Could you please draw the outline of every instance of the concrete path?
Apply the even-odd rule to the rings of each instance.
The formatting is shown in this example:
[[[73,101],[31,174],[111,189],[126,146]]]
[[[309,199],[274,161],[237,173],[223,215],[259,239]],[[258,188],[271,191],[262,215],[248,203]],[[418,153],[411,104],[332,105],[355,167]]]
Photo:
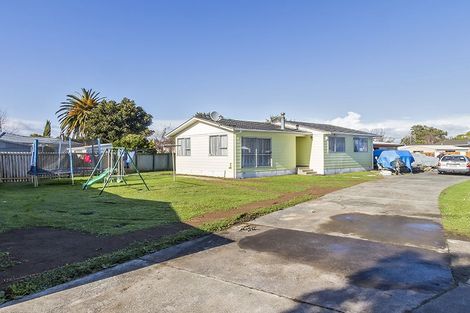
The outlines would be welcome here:
[[[447,243],[442,230],[437,200],[442,189],[469,178],[457,176],[444,176],[428,174],[388,178],[356,186],[327,195],[318,200],[304,203],[260,218],[248,224],[235,227],[227,231],[176,246],[62,286],[49,290],[32,300],[4,307],[4,312],[336,312],[404,312],[416,309],[420,312],[438,312],[457,296],[451,312],[469,308],[470,290],[467,284],[457,287],[452,275]],[[470,256],[465,243],[453,242],[462,255]],[[458,264],[466,264],[463,256]]]

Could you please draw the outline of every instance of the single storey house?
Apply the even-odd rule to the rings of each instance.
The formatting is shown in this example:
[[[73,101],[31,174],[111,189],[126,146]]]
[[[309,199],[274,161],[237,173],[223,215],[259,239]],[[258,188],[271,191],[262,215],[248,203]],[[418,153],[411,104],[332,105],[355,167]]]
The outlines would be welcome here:
[[[0,132],[0,152],[31,152],[31,148],[34,141],[38,140],[40,152],[57,152],[58,147],[60,142],[65,148],[68,144],[68,142],[64,142],[57,138],[37,137],[26,136],[8,133],[4,132]]]
[[[397,150],[399,147],[404,146],[403,144],[391,142],[375,141],[374,139],[373,144],[373,149],[376,150]]]
[[[466,155],[470,156],[468,147],[462,147],[453,145],[439,144],[432,144],[428,145],[410,145],[402,146],[397,149],[402,150],[407,150],[413,153],[421,153],[429,156],[438,157],[439,155],[448,154]]]
[[[217,114],[213,115],[201,114],[191,118],[170,132],[169,136],[175,139],[176,147],[176,174],[183,174],[233,178],[243,178],[293,174],[330,174],[369,170],[373,169],[373,149],[372,140],[375,134],[331,125],[286,120],[284,114],[276,122],[262,122],[228,119],[222,117]]]

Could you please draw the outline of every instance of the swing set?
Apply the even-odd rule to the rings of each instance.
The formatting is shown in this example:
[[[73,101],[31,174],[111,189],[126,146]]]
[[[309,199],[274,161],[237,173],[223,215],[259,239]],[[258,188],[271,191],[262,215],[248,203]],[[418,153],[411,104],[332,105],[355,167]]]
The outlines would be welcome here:
[[[87,181],[81,186],[84,191],[97,182],[103,181],[103,186],[99,193],[100,196],[108,186],[110,182],[114,181],[118,183],[123,183],[127,185],[127,182],[125,178],[126,174],[125,169],[132,166],[149,192],[150,190],[137,167],[131,154],[125,148],[119,147],[115,147],[111,148],[106,148],[100,157]]]

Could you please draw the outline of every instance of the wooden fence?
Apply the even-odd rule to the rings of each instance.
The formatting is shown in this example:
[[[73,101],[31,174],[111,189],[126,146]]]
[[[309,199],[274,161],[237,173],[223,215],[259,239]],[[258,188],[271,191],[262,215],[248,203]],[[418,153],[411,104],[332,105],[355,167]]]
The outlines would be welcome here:
[[[0,152],[0,182],[25,182],[33,180],[28,173],[30,169],[31,153],[27,152]],[[135,158],[136,165],[139,171],[155,171],[172,170],[173,167],[171,153],[161,154],[151,154],[138,152]],[[70,159],[68,153],[64,153],[60,154],[52,152],[38,153],[38,167],[57,174],[68,175],[70,164]],[[93,163],[85,162],[86,158],[84,153],[73,153],[73,160],[74,174],[78,176],[90,175],[95,163],[99,159],[96,154],[93,158]],[[128,171],[132,172],[132,166]],[[105,160],[103,164],[108,164]]]
[[[25,152],[0,152],[0,182],[21,182],[30,181],[31,177],[27,174],[30,168],[31,157],[31,153]]]

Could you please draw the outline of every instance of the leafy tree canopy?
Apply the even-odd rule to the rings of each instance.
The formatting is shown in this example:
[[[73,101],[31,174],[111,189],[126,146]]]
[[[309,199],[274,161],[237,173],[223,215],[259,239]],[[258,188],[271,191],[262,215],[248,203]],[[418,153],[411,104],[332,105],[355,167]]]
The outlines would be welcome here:
[[[142,107],[136,105],[134,101],[124,97],[121,102],[109,101],[103,101],[92,110],[88,116],[85,129],[87,138],[100,138],[105,142],[115,142],[130,134],[142,135],[145,138],[153,133],[149,128],[152,122],[152,115],[146,113]]]
[[[194,117],[199,118],[207,119],[211,119],[211,112],[196,112],[194,115]]]
[[[404,137],[401,141],[402,144],[435,144],[440,142],[446,138],[447,132],[443,130],[436,128],[424,125],[415,125],[411,127],[411,135]]]
[[[120,139],[113,142],[113,146],[118,147],[123,147],[129,150],[154,150],[154,146],[153,142],[149,141],[146,136],[145,136],[141,134],[128,134],[126,135]]]
[[[466,133],[457,135],[452,139],[461,140],[470,140],[470,131],[469,131]]]
[[[270,115],[269,118],[266,119],[266,122],[270,123],[275,122],[277,122],[281,120],[281,115],[279,114],[275,114],[277,115]]]
[[[71,136],[74,138],[80,138],[85,136],[85,128],[88,117],[91,112],[104,98],[100,96],[100,93],[89,89],[82,88],[80,93],[78,92],[74,95],[71,94],[66,96],[66,101],[62,102],[60,107],[56,114],[60,123],[62,133],[66,136]]]

